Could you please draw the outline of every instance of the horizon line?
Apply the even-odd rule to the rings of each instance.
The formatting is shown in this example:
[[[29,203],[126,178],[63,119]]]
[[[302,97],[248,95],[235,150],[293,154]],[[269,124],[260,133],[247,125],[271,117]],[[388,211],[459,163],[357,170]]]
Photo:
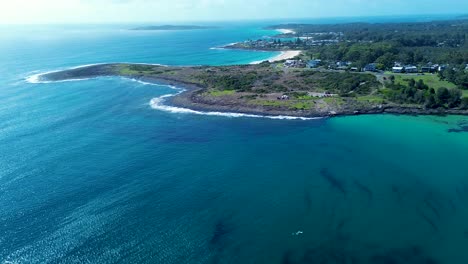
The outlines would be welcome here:
[[[351,15],[349,16],[331,16],[309,17],[299,17],[291,18],[293,17],[263,18],[235,19],[215,20],[177,20],[169,21],[171,20],[157,21],[130,21],[86,22],[41,22],[35,23],[31,22],[25,23],[4,23],[0,22],[0,26],[8,26],[15,25],[19,26],[44,25],[107,25],[130,24],[162,24],[173,23],[177,24],[182,25],[182,23],[206,23],[229,22],[239,22],[262,21],[269,21],[292,20],[309,20],[332,19],[343,19],[376,18],[405,17],[416,17],[421,16],[436,17],[453,16],[453,18],[468,16],[468,13],[436,13],[438,14],[430,13],[425,14],[421,13],[419,14],[407,14],[385,15],[356,16]]]

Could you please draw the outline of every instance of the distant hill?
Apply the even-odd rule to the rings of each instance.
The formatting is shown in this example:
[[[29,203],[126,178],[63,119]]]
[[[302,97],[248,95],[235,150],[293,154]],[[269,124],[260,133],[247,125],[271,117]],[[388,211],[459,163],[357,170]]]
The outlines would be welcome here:
[[[158,26],[146,26],[134,28],[131,30],[196,30],[211,29],[215,27],[212,27],[206,26],[186,25],[162,25]]]

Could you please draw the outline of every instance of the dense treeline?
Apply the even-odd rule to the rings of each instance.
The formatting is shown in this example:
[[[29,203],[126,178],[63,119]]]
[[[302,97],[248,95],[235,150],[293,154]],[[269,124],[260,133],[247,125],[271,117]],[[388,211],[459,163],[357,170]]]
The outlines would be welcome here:
[[[423,105],[427,108],[456,108],[460,107],[465,109],[468,108],[468,98],[462,98],[462,92],[458,89],[449,89],[442,87],[436,90],[433,88],[429,88],[422,80],[416,81],[413,79],[409,79],[407,86],[402,84],[396,84],[394,80],[394,76],[390,76],[390,82],[385,86],[390,89],[385,92],[386,98],[394,102],[401,104],[409,103],[410,104],[418,104]]]
[[[319,25],[321,24],[291,24],[275,25],[268,28],[273,29],[285,28],[292,29],[299,35],[310,33],[331,33],[329,32],[342,33],[339,38],[344,41],[359,42],[375,42],[390,41],[405,47],[434,46],[441,44],[448,47],[459,47],[466,44],[468,37],[468,20],[450,20],[448,21],[442,21],[403,23],[359,23],[337,24]]]
[[[462,67],[458,69],[456,68],[448,68],[443,71],[439,72],[439,75],[441,79],[446,80],[455,84],[460,88],[465,90],[468,89],[468,74],[467,70],[463,69],[463,64]]]
[[[389,42],[367,43],[342,43],[332,45],[314,46],[306,48],[306,54],[313,58],[319,58],[323,60],[334,61],[351,61],[355,67],[362,67],[369,63],[377,63],[377,67],[382,70],[389,69],[394,66],[394,62],[398,61],[404,64],[408,64],[425,65],[429,63],[435,63],[455,65],[464,65],[468,60],[468,48],[463,49],[459,48],[435,47],[417,47],[409,48]]]

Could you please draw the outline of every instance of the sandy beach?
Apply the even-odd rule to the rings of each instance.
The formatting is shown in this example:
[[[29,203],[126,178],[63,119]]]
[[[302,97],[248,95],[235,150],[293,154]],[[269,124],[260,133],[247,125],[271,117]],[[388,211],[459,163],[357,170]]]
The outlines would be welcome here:
[[[281,54],[270,59],[269,58],[269,62],[275,62],[283,60],[291,59],[301,54],[302,51],[295,50],[292,50],[288,51],[282,51]]]
[[[275,29],[278,31],[282,33],[283,34],[295,34],[296,32],[290,29]]]

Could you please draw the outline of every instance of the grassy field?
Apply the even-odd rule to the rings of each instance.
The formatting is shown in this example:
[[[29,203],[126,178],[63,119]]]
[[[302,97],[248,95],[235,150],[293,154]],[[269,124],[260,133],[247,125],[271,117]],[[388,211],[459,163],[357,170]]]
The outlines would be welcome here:
[[[439,88],[444,87],[451,89],[452,88],[456,88],[456,85],[450,82],[442,80],[435,74],[415,75],[416,74],[389,74],[385,76],[388,77],[391,75],[395,75],[395,83],[400,84],[407,85],[409,79],[414,79],[416,82],[420,80],[423,80],[425,84],[427,84],[430,88],[439,89]]]
[[[221,91],[217,90],[211,90],[210,92],[209,90],[209,95],[214,96],[220,96],[231,95],[235,94],[235,91],[233,90],[225,90]]]
[[[384,102],[384,100],[382,96],[376,95],[367,95],[365,96],[360,96],[356,98],[358,101],[374,103],[378,103],[380,104]]]

